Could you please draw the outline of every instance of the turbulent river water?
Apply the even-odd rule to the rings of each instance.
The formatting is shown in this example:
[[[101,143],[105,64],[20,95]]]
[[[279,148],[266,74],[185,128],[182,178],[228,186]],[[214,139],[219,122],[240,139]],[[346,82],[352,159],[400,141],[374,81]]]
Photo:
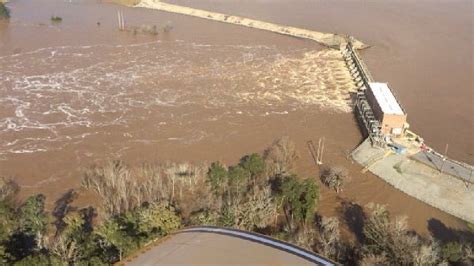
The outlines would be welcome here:
[[[302,155],[299,170],[302,174],[314,175],[314,168],[306,148],[306,140],[327,136],[327,160],[350,168],[356,180],[344,194],[362,204],[373,201],[389,204],[396,214],[408,214],[414,227],[424,231],[428,217],[435,217],[453,226],[463,226],[462,222],[398,192],[373,176],[359,174],[360,170],[346,159],[348,152],[362,140],[351,112],[350,93],[355,89],[338,51],[326,49],[311,42],[246,28],[143,9],[132,9],[90,0],[40,0],[36,1],[16,0],[9,3],[12,15],[10,22],[0,23],[0,175],[15,177],[25,194],[41,191],[54,198],[66,188],[78,185],[82,169],[92,164],[118,158],[134,163],[146,160],[222,160],[229,163],[236,161],[241,154],[260,151],[277,137],[288,135],[296,141]],[[362,53],[377,80],[390,82],[407,111],[412,127],[437,148],[450,142],[450,151],[456,159],[472,162],[472,50],[472,37],[464,9],[469,2],[421,4],[409,3],[305,1],[172,1],[176,3],[323,31],[355,34],[364,41],[375,46]],[[156,36],[117,31],[116,10],[122,10],[128,26],[156,25],[160,33]],[[339,199],[327,190],[321,210],[332,214]],[[49,22],[52,15],[62,16],[63,22],[56,24]],[[442,26],[425,24],[435,17],[443,21]],[[170,32],[161,31],[164,25],[174,25]]]
[[[282,24],[328,32],[350,33],[373,47],[361,53],[376,81],[389,83],[408,114],[408,119],[412,129],[422,135],[430,145],[441,151],[449,144],[449,154],[455,159],[474,164],[474,132],[473,33],[473,2],[468,0],[439,1],[340,1],[306,0],[290,1],[278,0],[238,1],[207,1],[175,0],[169,2],[225,13],[230,13]]]

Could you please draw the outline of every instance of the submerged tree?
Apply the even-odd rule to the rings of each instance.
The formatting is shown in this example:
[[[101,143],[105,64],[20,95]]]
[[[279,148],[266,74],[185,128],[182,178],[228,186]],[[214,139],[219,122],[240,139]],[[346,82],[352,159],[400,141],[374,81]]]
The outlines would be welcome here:
[[[330,188],[335,190],[337,194],[341,191],[345,181],[348,179],[348,171],[344,167],[338,166],[334,166],[336,167],[330,167],[323,170],[321,176],[321,180],[324,184]]]
[[[82,180],[82,186],[90,190],[97,192],[102,199],[106,216],[111,216],[123,213],[134,208],[136,203],[132,201],[137,196],[136,191],[138,187],[136,183],[138,181],[132,177],[130,169],[121,161],[110,161],[105,166],[101,167],[92,168],[86,171]]]
[[[163,27],[163,31],[166,33],[172,32],[170,31],[173,30],[174,27],[171,21],[167,21]]]

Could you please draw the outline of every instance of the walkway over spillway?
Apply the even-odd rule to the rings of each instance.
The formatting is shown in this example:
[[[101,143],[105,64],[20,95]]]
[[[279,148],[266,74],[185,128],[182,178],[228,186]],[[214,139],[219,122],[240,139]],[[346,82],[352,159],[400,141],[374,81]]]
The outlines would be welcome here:
[[[369,87],[369,83],[374,81],[367,67],[360,57],[351,40],[349,42],[341,45],[340,48],[352,76],[358,88],[354,99],[356,116],[359,118],[360,122],[365,129],[369,139],[373,145],[384,147],[385,144],[380,130],[381,126],[379,122],[376,118],[369,104],[364,91]]]

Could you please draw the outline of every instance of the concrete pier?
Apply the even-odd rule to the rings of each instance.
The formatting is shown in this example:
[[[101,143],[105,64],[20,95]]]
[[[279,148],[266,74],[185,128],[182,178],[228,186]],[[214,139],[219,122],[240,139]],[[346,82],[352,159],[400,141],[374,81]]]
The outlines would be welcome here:
[[[471,184],[467,184],[461,180],[440,172],[433,168],[413,160],[406,156],[392,153],[384,157],[385,149],[371,145],[370,141],[366,140],[352,152],[353,159],[373,173],[394,187],[405,193],[445,212],[469,222],[474,222],[474,186]]]

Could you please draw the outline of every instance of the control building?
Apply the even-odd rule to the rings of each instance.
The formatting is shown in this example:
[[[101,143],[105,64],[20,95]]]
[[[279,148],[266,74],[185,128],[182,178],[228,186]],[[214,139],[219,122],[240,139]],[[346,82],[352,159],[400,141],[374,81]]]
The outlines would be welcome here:
[[[405,131],[408,127],[406,114],[394,96],[387,83],[370,82],[369,87],[365,91],[366,97],[375,117],[379,122],[381,126],[381,131],[384,135],[396,137],[403,135]]]

